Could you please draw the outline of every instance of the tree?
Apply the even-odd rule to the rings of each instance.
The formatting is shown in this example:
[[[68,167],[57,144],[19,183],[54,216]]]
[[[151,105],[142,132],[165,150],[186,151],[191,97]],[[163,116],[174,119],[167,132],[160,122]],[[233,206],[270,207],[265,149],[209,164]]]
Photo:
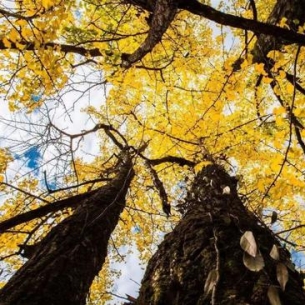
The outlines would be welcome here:
[[[240,287],[247,287],[249,302],[257,304],[268,297],[270,303],[278,304],[277,295],[283,301],[298,304],[304,299],[299,276],[291,267],[287,251],[282,249],[284,244],[299,250],[303,248],[304,210],[302,203],[304,184],[304,126],[303,79],[304,43],[302,11],[305,1],[237,1],[220,4],[218,9],[198,1],[175,1],[169,0],[147,1],[30,1],[15,2],[15,7],[1,7],[3,35],[0,42],[1,55],[4,63],[1,78],[3,85],[1,89],[7,100],[11,111],[22,109],[42,116],[38,124],[5,120],[6,124],[20,131],[26,129],[31,138],[16,141],[7,149],[1,151],[1,173],[14,160],[14,147],[32,149],[46,155],[50,147],[54,147],[48,168],[40,175],[24,179],[1,176],[3,191],[8,197],[2,206],[4,218],[0,226],[3,233],[1,243],[6,243],[3,259],[8,266],[20,266],[20,259],[14,254],[22,254],[30,258],[1,291],[5,304],[24,302],[19,296],[32,298],[33,305],[48,295],[51,303],[84,304],[90,284],[104,262],[110,234],[114,252],[131,241],[136,244],[146,258],[150,255],[146,248],[158,242],[155,230],[169,231],[163,216],[174,214],[166,221],[173,225],[179,221],[175,230],[167,236],[149,265],[138,301],[155,304],[185,302],[219,302],[227,295],[241,303],[245,298],[228,279],[235,279],[246,273]],[[57,107],[65,105],[64,97],[71,92],[80,93],[75,102],[84,97],[92,98],[93,89],[99,86],[105,88],[107,100],[100,108],[89,106],[86,111],[94,123],[93,128],[71,134],[53,122]],[[190,238],[190,248],[186,245],[185,252],[196,257],[193,269],[203,264],[210,267],[210,255],[216,253],[216,265],[194,278],[195,273],[180,273],[180,267],[186,271],[186,261],[175,262],[164,252],[169,242],[176,241],[168,253],[174,253],[184,238]],[[76,287],[73,294],[71,288],[54,300],[54,279],[44,289],[27,281],[23,287],[18,284],[35,268],[51,273],[68,287]],[[99,131],[101,154],[96,156],[91,164],[76,157],[83,138]],[[129,175],[118,205],[112,205],[106,196],[97,208],[97,198],[126,176],[131,167],[135,172],[133,181]],[[239,171],[239,191],[247,208],[243,207],[229,176],[216,163],[232,171]],[[95,231],[103,222],[105,205],[113,208],[107,234],[102,236]],[[198,178],[210,183],[200,185],[199,189],[216,204],[214,209],[195,204],[202,199],[197,193]],[[157,280],[155,288],[152,280],[168,268],[169,262],[176,266],[173,277]],[[71,225],[81,219],[91,218],[93,234],[82,235],[84,226]],[[204,227],[201,231],[205,238],[195,243],[200,236],[184,229],[190,221]],[[264,272],[247,271],[242,262],[243,250],[246,267],[265,264]],[[250,249],[257,246],[262,253],[239,247],[240,237],[250,241]],[[277,226],[272,234],[263,224],[271,216]],[[207,247],[207,255],[197,256],[209,237],[215,241]],[[176,200],[189,186],[191,190],[184,204]],[[80,275],[84,256],[93,267]],[[228,260],[222,256],[225,242],[232,251]],[[69,277],[58,272],[64,264],[73,275]],[[52,170],[62,187],[57,183],[50,184]],[[26,293],[30,285],[38,290],[31,296]],[[132,227],[137,227],[146,234],[132,234]],[[197,208],[203,211],[204,217],[197,219]],[[210,174],[217,171],[215,187]],[[122,161],[122,154],[129,158],[128,165]],[[80,84],[88,86],[83,91],[77,88]],[[271,248],[280,255],[269,255]],[[66,108],[66,118],[70,115],[70,108]],[[199,283],[207,288],[199,291]],[[46,262],[50,262],[47,267],[39,268]],[[170,295],[169,291],[175,290],[178,294]],[[38,192],[42,186],[47,192]],[[78,237],[84,235],[84,244]],[[231,37],[238,40],[230,44]],[[161,273],[157,266],[164,266]],[[179,209],[184,216],[180,220]],[[284,291],[279,294],[278,285]],[[51,167],[53,158],[57,162]],[[235,268],[226,263],[231,261]]]
[[[132,169],[131,157],[125,151],[125,156],[121,155],[118,161],[118,165],[113,169],[118,173],[111,182],[95,191],[94,194],[87,193],[83,200],[78,203],[79,206],[72,215],[68,217],[52,229],[39,243],[23,248],[25,257],[30,258],[1,291],[0,296],[3,304],[85,304],[90,285],[102,266],[107,255],[107,246],[110,235],[117,223],[120,213],[124,208],[125,196],[134,173]]]
[[[236,188],[236,177],[231,177],[219,166],[213,164],[208,166],[197,175],[185,201],[185,215],[172,232],[167,235],[152,258],[149,263],[142,283],[139,298],[135,304],[267,304],[269,299],[269,304],[304,304],[305,298],[302,279],[291,263],[289,251],[283,247],[268,228],[262,225],[254,215],[245,208],[238,196]],[[265,272],[257,272],[264,268]]]

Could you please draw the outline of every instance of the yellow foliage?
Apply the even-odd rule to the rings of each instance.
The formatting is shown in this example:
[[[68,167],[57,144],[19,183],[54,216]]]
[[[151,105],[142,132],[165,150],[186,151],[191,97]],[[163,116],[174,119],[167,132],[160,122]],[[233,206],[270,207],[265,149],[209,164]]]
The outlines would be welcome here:
[[[151,159],[173,155],[188,159],[197,164],[193,170],[197,173],[210,162],[205,160],[210,157],[243,177],[239,190],[242,194],[249,194],[247,203],[250,209],[264,213],[265,208],[272,208],[285,215],[279,220],[283,228],[291,226],[296,218],[305,221],[303,172],[305,167],[304,154],[295,134],[288,109],[292,109],[300,124],[305,124],[305,106],[303,96],[287,78],[288,74],[293,75],[296,50],[294,45],[269,52],[268,57],[276,62],[269,75],[263,62],[252,64],[251,54],[244,55],[244,31],[237,30],[227,33],[203,19],[183,11],[179,13],[159,44],[137,64],[127,70],[121,67],[121,54],[134,52],[145,39],[149,26],[146,21],[148,13],[112,0],[95,1],[25,0],[22,5],[25,16],[37,16],[30,22],[23,20],[3,20],[1,28],[7,35],[2,38],[3,45],[9,49],[15,43],[18,50],[1,51],[1,83],[6,84],[0,90],[9,99],[9,108],[12,112],[24,108],[33,112],[49,99],[61,98],[63,89],[79,91],[78,83],[71,83],[81,70],[88,78],[88,85],[98,87],[105,79],[110,86],[97,92],[107,100],[99,107],[89,106],[86,111],[95,122],[106,123],[121,131],[129,145],[137,148],[147,141],[149,145],[142,154]],[[160,239],[160,232],[168,232],[180,217],[175,208],[181,194],[177,186],[182,183],[185,191],[187,178],[194,174],[171,164],[161,165],[155,167],[163,183],[173,207],[173,215],[167,222],[162,211],[160,198],[144,161],[139,156],[135,161],[136,176],[129,191],[126,208],[113,235],[113,241],[117,248],[132,244],[137,246],[143,260],[148,260]],[[111,170],[117,159],[111,157],[118,148],[100,131],[101,153],[90,164],[87,160],[76,158],[71,166],[77,173],[79,182],[106,176],[111,178],[114,174]],[[29,203],[23,195],[13,195],[1,207],[5,219],[41,205],[36,201]],[[63,50],[63,46],[53,46],[50,42],[100,50],[102,56],[96,57],[89,55],[69,54]],[[245,8],[245,1],[229,1],[227,10],[251,18],[253,12]],[[8,253],[12,253],[24,239],[20,234],[0,238],[0,246],[7,242]],[[255,1],[260,19],[266,21],[275,1]],[[98,277],[92,287],[92,299],[98,299],[100,290],[110,286],[111,278]],[[298,56],[297,79],[299,84],[305,84],[305,51],[303,47]],[[11,159],[7,151],[0,150],[0,183],[4,180],[4,173]],[[39,187],[38,181],[26,178],[19,183],[20,188],[33,192]],[[246,57],[241,66],[241,70],[233,72],[232,65],[242,56]],[[304,244],[303,231],[297,231],[292,234],[294,240]],[[30,97],[38,92],[42,93],[42,100],[34,104]],[[83,192],[99,186],[100,184],[84,185],[77,190]],[[75,176],[64,176],[64,182],[75,182]],[[112,277],[108,264],[103,274]],[[305,136],[304,128],[298,127],[304,142]],[[280,26],[287,27],[287,20],[281,19]],[[235,35],[237,42],[231,45],[230,38]],[[250,51],[255,42],[254,38],[247,47]],[[36,222],[31,222],[26,229],[33,229]],[[42,230],[42,237],[50,227],[46,225]],[[100,76],[93,79],[89,78],[90,73]],[[56,218],[55,223],[65,217],[61,215]],[[17,260],[10,263],[15,266],[21,263]],[[29,50],[28,45],[34,45],[35,51]]]
[[[259,73],[263,75],[267,75],[267,74],[264,68],[264,64],[262,63],[258,63],[260,64],[255,64],[255,70]]]
[[[0,173],[3,173],[6,169],[8,165],[9,162],[12,161],[12,157],[8,150],[6,149],[0,148]]]
[[[201,171],[204,167],[212,163],[211,161],[203,161],[199,163],[194,167],[194,170],[196,174]]]
[[[5,36],[2,40],[5,47],[7,48],[11,48],[11,43]]]

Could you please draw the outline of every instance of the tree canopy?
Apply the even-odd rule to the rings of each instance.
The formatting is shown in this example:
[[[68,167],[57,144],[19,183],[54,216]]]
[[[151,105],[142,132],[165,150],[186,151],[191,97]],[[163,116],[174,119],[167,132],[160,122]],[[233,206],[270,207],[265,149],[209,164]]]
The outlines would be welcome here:
[[[304,95],[305,69],[304,1],[252,1],[94,0],[25,0],[21,1],[3,1],[0,7],[0,81],[1,107],[8,106],[11,117],[1,117],[1,125],[6,127],[0,137],[0,179],[3,196],[0,205],[0,243],[4,285],[8,275],[13,273],[25,261],[22,257],[24,245],[36,243],[61,221],[67,217],[75,207],[66,204],[66,198],[76,195],[75,206],[83,195],[98,189],[114,176],[113,168],[122,149],[126,146],[135,152],[134,165],[135,175],[127,195],[127,205],[111,238],[109,259],[102,272],[104,276],[97,278],[92,287],[90,296],[92,304],[103,304],[111,295],[102,292],[110,291],[115,276],[109,268],[109,260],[121,260],[120,246],[136,245],[142,259],[146,260],[152,255],[164,232],[169,232],[179,220],[183,197],[195,174],[212,161],[221,164],[231,173],[237,175],[239,193],[246,207],[270,227],[285,246],[304,255],[305,211],[304,205],[305,131],[304,127],[305,113]],[[78,122],[72,119],[73,111],[84,111],[83,119],[89,122],[87,129],[74,132],[65,129],[68,123],[77,126]],[[90,158],[82,153],[82,145],[92,134],[100,149]],[[25,172],[9,170],[29,159],[34,162]],[[171,205],[171,216],[167,217]]]

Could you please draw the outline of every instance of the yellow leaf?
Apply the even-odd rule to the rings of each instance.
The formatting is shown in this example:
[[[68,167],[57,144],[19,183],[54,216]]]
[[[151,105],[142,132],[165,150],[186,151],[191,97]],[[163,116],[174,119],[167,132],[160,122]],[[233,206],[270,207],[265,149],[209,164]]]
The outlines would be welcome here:
[[[281,106],[273,109],[273,114],[276,115],[280,115],[285,113],[286,111],[284,107]]]
[[[286,72],[282,70],[280,70],[279,73],[279,78],[282,79],[286,78]]]
[[[263,81],[265,84],[269,84],[274,80],[271,78],[267,77],[263,77]]]
[[[277,116],[275,120],[276,125],[279,127],[283,127],[286,123],[286,122],[283,117]]]
[[[27,25],[27,21],[23,19],[19,19],[21,20],[17,20],[16,23],[17,25],[22,26],[26,26]]]
[[[283,17],[280,22],[279,25],[280,27],[284,27],[288,29],[289,29],[289,27],[287,23],[287,18],[285,17]]]
[[[21,31],[22,36],[25,38],[31,37],[33,35],[31,30],[29,28],[23,27]]]
[[[260,192],[264,192],[265,190],[265,188],[264,181],[260,180],[257,182],[257,188]]]
[[[246,58],[242,63],[241,66],[242,69],[247,68],[245,67],[249,66],[249,63]]]
[[[26,45],[18,43],[17,41],[16,44],[16,45],[19,50],[24,50],[26,47]]]
[[[202,170],[203,168],[204,167],[210,164],[212,164],[212,162],[210,161],[203,161],[197,164],[196,165],[194,168],[196,174]]]
[[[292,84],[288,83],[286,88],[288,93],[291,94],[293,94],[294,90],[294,86]]]
[[[275,172],[278,172],[280,169],[282,165],[282,160],[281,156],[276,156],[278,157],[274,158],[270,164],[270,168]]]
[[[13,112],[19,109],[19,108],[16,104],[15,102],[10,101],[8,105],[9,106],[9,110],[12,112]]]
[[[23,56],[24,56],[24,58],[27,62],[31,62],[32,60],[32,56],[30,52],[25,52]]]
[[[279,96],[281,93],[281,91],[278,85],[276,85],[273,90],[275,94]]]
[[[7,48],[11,48],[11,43],[5,36],[2,41],[3,41],[4,46]]]
[[[302,113],[302,109],[298,108],[294,111],[294,113],[297,117],[298,116]]]
[[[43,7],[48,8],[52,6],[53,5],[52,0],[43,0],[41,1],[43,6]]]
[[[255,65],[255,70],[259,73],[263,75],[267,75],[266,71],[265,73],[264,64],[262,63],[258,64]]]
[[[279,61],[283,59],[283,54],[280,52],[276,50],[271,50],[267,55],[267,57],[273,59],[273,60],[277,60]]]
[[[19,32],[17,30],[13,29],[9,34],[9,39],[13,42],[17,42],[19,39]]]

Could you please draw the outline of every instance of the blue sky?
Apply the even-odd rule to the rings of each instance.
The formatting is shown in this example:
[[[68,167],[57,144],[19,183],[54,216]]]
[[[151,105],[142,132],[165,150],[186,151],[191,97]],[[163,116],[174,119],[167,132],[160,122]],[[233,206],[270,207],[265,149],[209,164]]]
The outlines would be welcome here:
[[[41,154],[37,146],[33,146],[24,153],[24,156],[27,160],[27,166],[32,169],[37,169],[37,168],[39,165],[39,161],[41,158]]]

